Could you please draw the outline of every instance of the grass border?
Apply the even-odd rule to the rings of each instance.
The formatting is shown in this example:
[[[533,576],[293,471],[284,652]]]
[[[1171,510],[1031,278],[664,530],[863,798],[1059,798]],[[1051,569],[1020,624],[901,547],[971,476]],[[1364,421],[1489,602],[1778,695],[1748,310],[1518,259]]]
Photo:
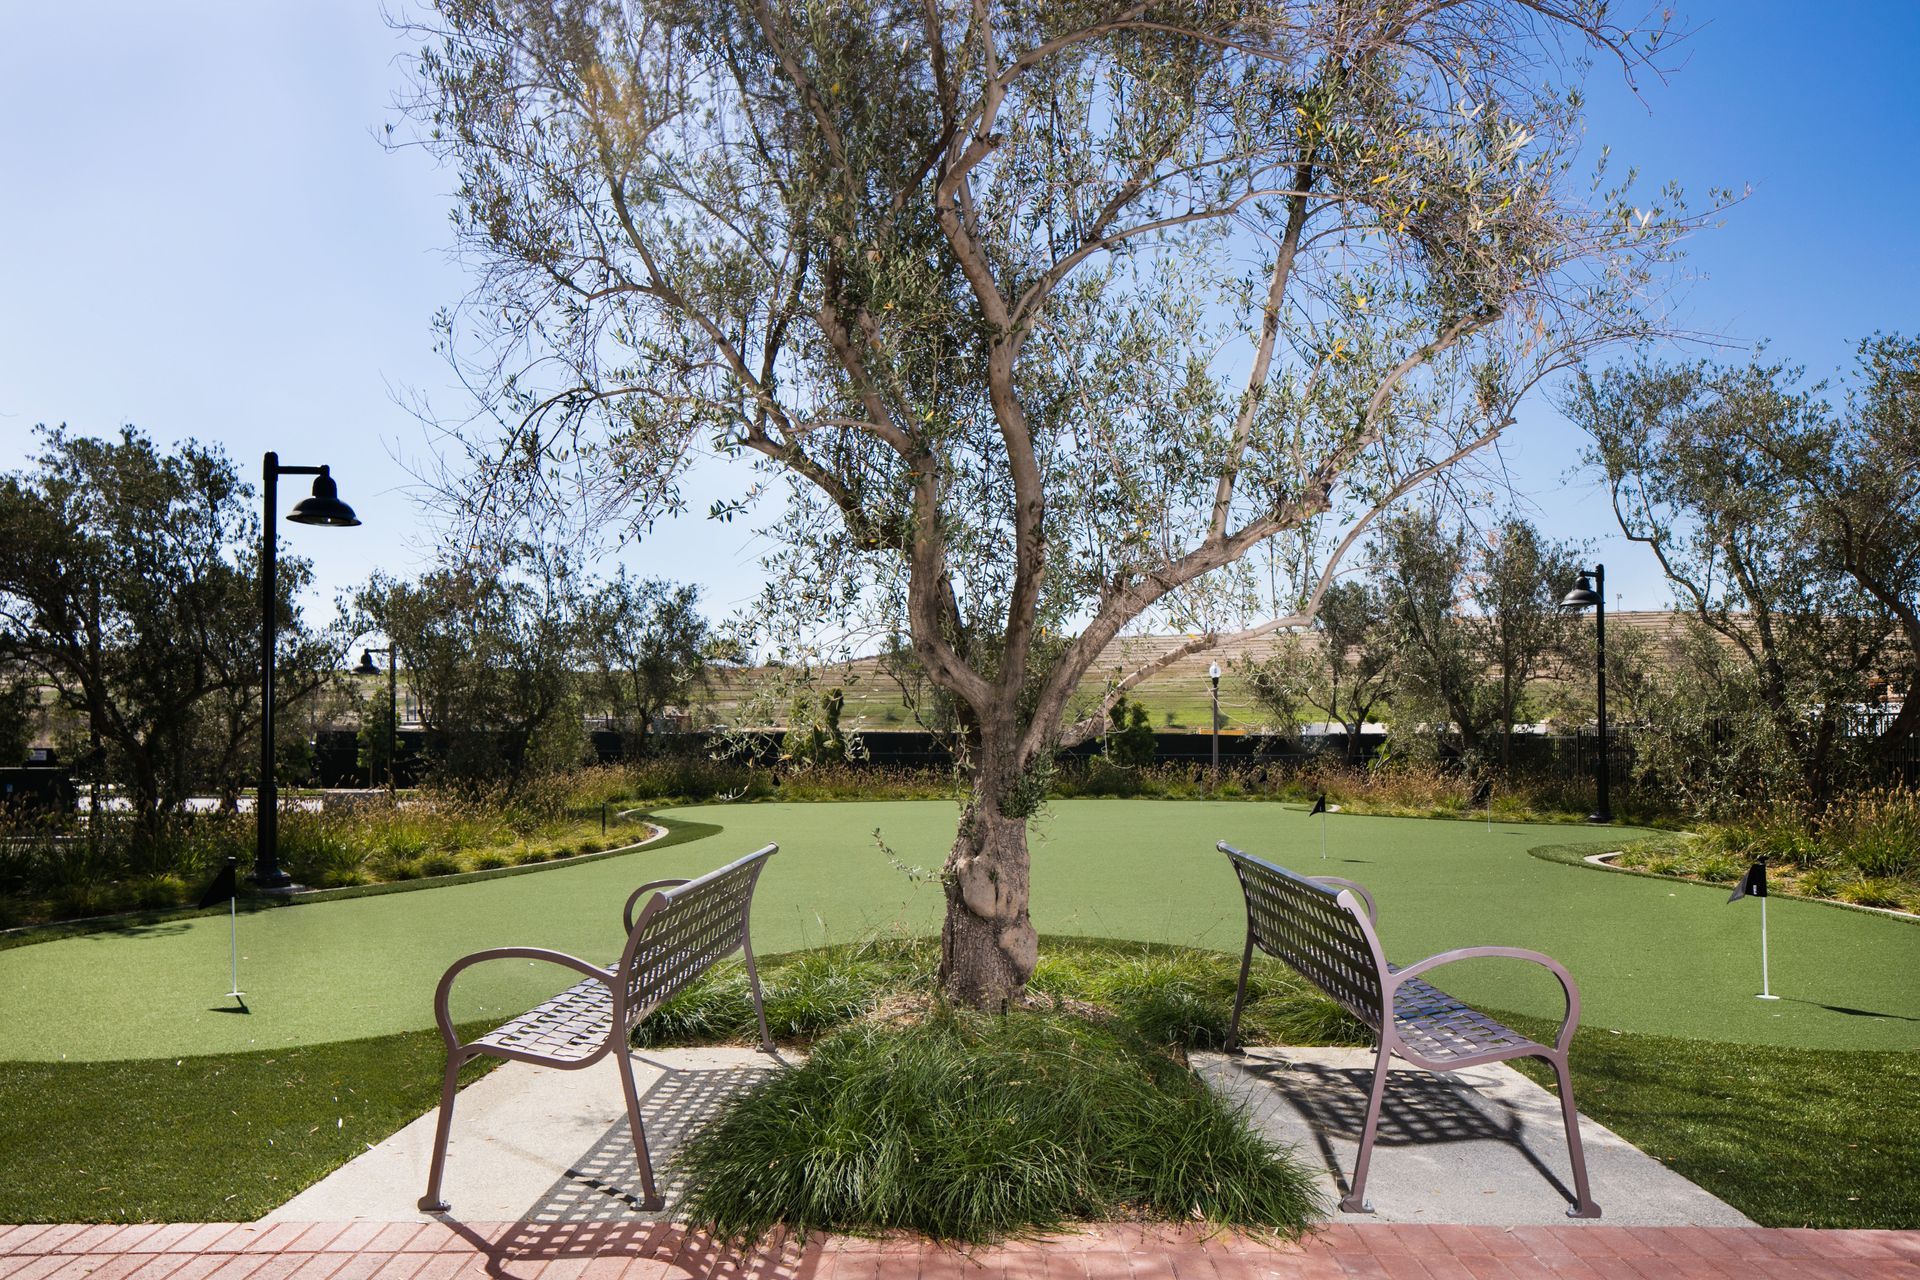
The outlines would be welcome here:
[[[1618,866],[1609,863],[1588,861],[1590,854],[1578,852],[1584,848],[1591,850],[1591,846],[1553,844],[1532,847],[1527,850],[1528,855],[1547,862],[1568,866],[1710,888],[1727,888],[1724,884],[1675,874]],[[1920,917],[1912,914],[1837,900],[1776,891],[1772,896],[1852,912],[1862,913],[1920,927]],[[1606,855],[1618,853],[1623,850],[1605,850]]]
[[[531,863],[374,884],[311,890],[292,895],[243,894],[239,907],[250,913],[365,897],[432,889],[564,868],[648,850],[665,849],[720,833],[724,829],[716,824],[651,816],[646,820],[664,832],[649,839],[612,848]],[[219,907],[152,910],[22,926],[0,932],[0,951],[72,937],[114,932],[131,927],[138,928],[219,914]]]

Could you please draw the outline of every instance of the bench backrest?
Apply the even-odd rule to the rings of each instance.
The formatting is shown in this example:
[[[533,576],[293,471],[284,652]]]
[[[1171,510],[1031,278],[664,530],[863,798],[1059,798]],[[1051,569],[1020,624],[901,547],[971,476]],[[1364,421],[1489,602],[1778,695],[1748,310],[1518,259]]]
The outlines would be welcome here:
[[[748,919],[754,887],[767,860],[778,850],[772,844],[698,878],[656,893],[635,921],[615,979],[624,992],[625,1022],[629,1029],[671,997],[697,981],[711,965],[748,945]]]
[[[1228,855],[1239,878],[1246,902],[1249,938],[1260,950],[1286,963],[1377,1032],[1382,1025],[1384,956],[1353,889],[1318,883],[1221,843],[1217,847]]]

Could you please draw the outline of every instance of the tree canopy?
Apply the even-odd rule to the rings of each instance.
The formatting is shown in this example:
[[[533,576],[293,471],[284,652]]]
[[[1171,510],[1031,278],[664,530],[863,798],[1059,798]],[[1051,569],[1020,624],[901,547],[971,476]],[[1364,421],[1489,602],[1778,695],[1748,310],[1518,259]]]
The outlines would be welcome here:
[[[951,695],[969,742],[973,792],[948,868],[943,980],[957,999],[992,1004],[1022,986],[1035,958],[1026,901],[1030,776],[1056,749],[1100,732],[1105,708],[1074,705],[1079,681],[1111,639],[1145,619],[1197,636],[1112,682],[1108,701],[1230,630],[1261,632],[1309,618],[1335,558],[1379,507],[1499,435],[1530,388],[1603,344],[1648,333],[1659,265],[1688,224],[1674,191],[1635,206],[1623,187],[1577,180],[1582,75],[1595,54],[1635,72],[1653,64],[1669,33],[1620,23],[1600,0],[1242,0],[1227,4],[1102,0],[868,0],[820,6],[765,0],[439,0],[418,64],[418,136],[460,175],[454,228],[477,273],[474,295],[444,317],[448,350],[480,397],[479,417],[447,428],[474,464],[451,494],[456,509],[511,521],[547,504],[614,504],[638,526],[685,503],[681,481],[703,457],[753,462],[709,514],[728,519],[771,497],[775,548],[761,622],[859,638],[904,630],[928,679]]]
[[[0,660],[58,694],[58,706],[98,734],[105,757],[84,760],[86,775],[123,784],[139,824],[149,832],[197,788],[211,787],[231,798],[253,771],[259,731],[260,524],[247,487],[223,452],[189,441],[164,454],[144,434],[128,426],[116,438],[98,439],[41,427],[41,451],[30,468],[0,478]],[[310,575],[306,561],[283,556],[279,571],[279,705],[285,708],[318,691],[338,663],[333,642],[306,630],[292,601]]]
[[[1853,722],[1889,681],[1906,694],[1900,714],[1873,729],[1887,748],[1920,730],[1920,700],[1911,695],[1920,672],[1920,340],[1882,335],[1862,342],[1842,396],[1826,383],[1808,384],[1803,371],[1763,360],[1741,365],[1639,363],[1583,374],[1564,406],[1594,441],[1589,461],[1606,475],[1621,532],[1652,549],[1683,607],[1713,639],[1693,646],[1691,667],[1716,690],[1697,699],[1725,724],[1745,721],[1747,746],[1770,740],[1788,769],[1744,767],[1726,779],[1741,794],[1755,786],[1792,791],[1797,801],[1822,807],[1846,767]]]

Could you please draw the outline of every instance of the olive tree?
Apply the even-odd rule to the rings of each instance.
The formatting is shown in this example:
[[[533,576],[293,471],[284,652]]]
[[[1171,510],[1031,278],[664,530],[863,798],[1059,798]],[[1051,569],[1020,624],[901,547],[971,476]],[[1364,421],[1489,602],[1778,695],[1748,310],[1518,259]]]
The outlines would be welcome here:
[[[1280,723],[1283,733],[1292,734],[1301,708],[1309,706],[1343,728],[1345,762],[1358,762],[1363,728],[1393,697],[1402,667],[1386,596],[1376,583],[1356,581],[1335,583],[1321,596],[1311,635],[1299,635],[1264,659],[1246,661],[1240,672],[1242,682],[1257,704]]]
[[[260,525],[250,490],[221,450],[189,441],[166,453],[133,426],[106,440],[43,427],[31,466],[0,477],[0,664],[57,693],[56,707],[98,737],[102,754],[84,760],[88,776],[120,785],[132,810],[135,837],[149,848],[194,791],[212,786],[232,805],[242,781],[251,779],[259,732]],[[311,576],[306,560],[281,556],[276,701],[292,709],[328,685],[339,662],[339,638],[312,631],[295,603]],[[286,716],[290,736],[299,722]]]
[[[1911,688],[1920,663],[1920,375],[1920,343],[1880,336],[1861,344],[1855,376],[1837,405],[1825,384],[1807,385],[1802,371],[1777,364],[1638,364],[1584,373],[1565,398],[1566,411],[1593,439],[1588,461],[1606,476],[1621,531],[1653,552],[1693,625],[1710,634],[1715,652],[1689,664],[1707,692],[1695,701],[1723,724],[1743,723],[1742,738],[1766,733],[1791,778],[1749,769],[1734,784],[1768,782],[1769,799],[1786,788],[1798,802],[1820,810],[1853,765],[1854,722],[1875,684],[1890,676]],[[1887,747],[1903,742],[1920,723],[1920,699],[1908,696],[1904,710],[1880,731]]]
[[[1600,0],[847,0],[440,0],[417,17],[416,137],[459,176],[454,228],[477,285],[444,319],[446,344],[480,407],[444,428],[466,479],[451,496],[467,512],[510,521],[543,504],[616,503],[636,528],[684,504],[680,480],[702,459],[750,464],[710,514],[729,519],[770,498],[769,586],[756,616],[783,634],[908,635],[926,678],[952,697],[964,737],[970,790],[946,866],[941,981],[955,1000],[994,1005],[1021,989],[1035,963],[1026,835],[1054,751],[1100,732],[1106,704],[1077,699],[1081,679],[1124,628],[1152,625],[1193,635],[1106,682],[1107,700],[1224,637],[1307,621],[1332,561],[1376,508],[1497,437],[1528,389],[1599,345],[1645,333],[1656,270],[1688,223],[1675,192],[1636,208],[1621,188],[1576,179],[1582,77],[1596,55],[1636,72],[1665,48],[1665,29],[1624,26]]]
[[[587,675],[587,696],[621,734],[623,754],[634,758],[644,753],[653,718],[670,706],[684,706],[695,690],[711,686],[707,649],[712,639],[710,626],[697,608],[698,588],[657,579],[634,579],[622,569],[614,578],[585,590],[578,621],[577,642]]]

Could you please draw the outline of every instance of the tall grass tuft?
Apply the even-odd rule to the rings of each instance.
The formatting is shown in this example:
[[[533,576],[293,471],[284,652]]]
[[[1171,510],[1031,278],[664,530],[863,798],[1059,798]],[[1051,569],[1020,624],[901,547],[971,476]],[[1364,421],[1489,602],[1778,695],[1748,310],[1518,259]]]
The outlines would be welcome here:
[[[939,1009],[913,1025],[859,1023],[818,1042],[804,1065],[772,1076],[740,1097],[681,1151],[675,1166],[689,1181],[681,1211],[725,1239],[754,1241],[779,1223],[799,1231],[914,1231],[945,1242],[979,1243],[1056,1228],[1068,1222],[1126,1217],[1206,1221],[1297,1235],[1321,1210],[1310,1175],[1262,1138],[1176,1060],[1126,1028],[1059,1014],[982,1015]]]

